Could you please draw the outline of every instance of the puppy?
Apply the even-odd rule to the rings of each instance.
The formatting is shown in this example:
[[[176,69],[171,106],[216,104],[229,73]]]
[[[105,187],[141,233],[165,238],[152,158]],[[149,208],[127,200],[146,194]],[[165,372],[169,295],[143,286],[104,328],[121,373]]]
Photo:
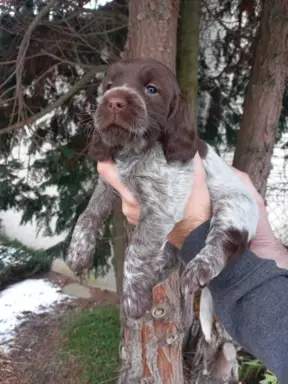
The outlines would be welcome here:
[[[123,305],[126,315],[135,319],[142,317],[152,307],[152,289],[164,275],[165,269],[175,264],[175,255],[167,240],[167,236],[177,222],[181,220],[193,183],[193,174],[195,170],[194,155],[198,151],[205,167],[207,184],[211,198],[213,215],[209,234],[205,246],[197,256],[185,266],[181,279],[182,290],[191,293],[206,285],[221,272],[230,257],[243,251],[255,234],[258,221],[258,210],[256,202],[245,184],[216,153],[213,148],[198,138],[186,99],[182,95],[174,75],[166,66],[152,59],[143,58],[120,61],[110,66],[102,84],[103,92],[98,101],[98,107],[94,116],[94,130],[89,153],[99,162],[110,158],[114,160],[122,182],[133,194],[141,206],[140,218],[125,254],[123,290]],[[72,270],[78,273],[92,264],[98,232],[111,212],[117,193],[100,176],[98,182],[87,208],[78,219],[72,239],[67,259],[67,263]]]

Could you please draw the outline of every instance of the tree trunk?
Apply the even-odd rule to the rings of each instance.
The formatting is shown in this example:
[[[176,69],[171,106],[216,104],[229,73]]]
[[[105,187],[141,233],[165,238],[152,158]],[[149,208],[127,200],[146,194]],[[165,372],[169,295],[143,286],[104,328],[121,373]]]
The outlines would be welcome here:
[[[198,65],[199,43],[200,21],[200,16],[201,0],[182,0],[180,6],[180,20],[178,30],[177,68],[177,78],[181,89],[187,96],[192,113],[196,121],[197,93],[198,87]]]
[[[123,365],[122,373],[119,380],[120,384],[135,383],[151,383],[167,384],[184,383],[184,376],[182,358],[182,347],[185,330],[182,328],[183,320],[183,311],[180,298],[179,271],[177,268],[167,280],[155,287],[153,293],[153,300],[154,306],[150,318],[139,322],[128,319],[123,321],[123,336],[121,350],[120,348]],[[187,319],[190,326],[192,319],[192,307]]]
[[[239,169],[248,173],[257,189],[263,197],[265,196],[266,186],[270,170],[271,159],[276,135],[285,87],[285,83],[287,76],[288,44],[287,46],[288,34],[288,0],[264,0],[263,7],[258,34],[258,39],[252,67],[251,74],[243,107],[243,116],[237,138],[236,149],[234,157],[233,165]]]
[[[137,321],[121,316],[122,330],[121,356],[122,362],[122,368],[119,377],[118,384],[190,384],[198,382],[202,384],[220,384],[237,382],[237,373],[236,350],[230,338],[211,313],[211,340],[206,341],[202,331],[199,317],[200,293],[196,297],[195,304],[192,296],[185,297],[181,296],[180,287],[180,268],[175,268],[166,280],[159,283],[153,290],[153,307],[150,314]],[[122,57],[128,58],[149,56],[164,62],[175,74],[177,28],[179,1],[173,0],[131,0],[129,4],[129,28],[127,48]],[[191,105],[195,103],[197,92],[197,40],[199,36],[199,24],[187,32],[184,28],[180,29],[185,36],[185,44],[182,45],[184,53],[180,59],[183,84],[189,84],[188,92]],[[199,9],[192,7],[188,0],[184,2],[188,12],[192,9],[196,20]],[[193,43],[193,48],[189,51],[189,41]],[[189,17],[184,17],[185,23],[189,24]],[[189,33],[196,33],[198,37],[191,37]],[[190,74],[190,64],[192,70]]]
[[[126,49],[122,57],[150,57],[161,61],[167,65],[175,72],[176,66],[177,34],[176,34],[178,22],[179,0],[129,0],[129,25]]]
[[[125,222],[125,218],[122,212],[122,208],[121,201],[117,199],[117,201],[114,206],[113,213],[111,221],[111,235],[113,251],[113,255],[112,262],[114,269],[116,284],[117,292],[121,300],[122,295],[123,273],[124,262],[125,252],[127,245],[126,229]]]
[[[150,57],[159,60],[169,66],[173,72],[175,72],[176,62],[177,38],[177,32],[179,5],[179,0],[131,0],[128,2],[129,12],[129,22],[128,33],[125,51],[121,53],[121,58]],[[124,238],[124,223],[121,228],[120,222],[122,213],[119,212],[120,207],[115,207],[113,216],[113,220],[116,225],[113,235],[118,238],[117,242],[114,241],[114,259],[113,263],[116,277],[117,291],[123,291],[119,286],[119,280],[123,274],[123,266],[120,265],[124,259],[124,253],[122,254],[123,247],[126,248],[127,242]],[[132,227],[128,225],[126,228],[128,237]],[[120,251],[115,248],[120,246]],[[152,36],[156,36],[155,40]]]
[[[119,384],[139,383],[176,384],[184,383],[182,355],[182,347],[184,332],[182,321],[183,315],[179,282],[179,268],[170,275],[168,279],[154,288],[153,295],[153,309],[150,318],[136,322],[131,319],[122,318],[122,344],[121,349],[122,367],[119,379]],[[126,51],[122,54],[122,58],[145,57],[151,57],[168,65],[175,74],[176,67],[177,31],[178,20],[179,0],[129,0],[129,28]],[[192,321],[193,313],[192,308],[186,318],[190,318],[190,326]],[[174,309],[170,310],[172,304]]]

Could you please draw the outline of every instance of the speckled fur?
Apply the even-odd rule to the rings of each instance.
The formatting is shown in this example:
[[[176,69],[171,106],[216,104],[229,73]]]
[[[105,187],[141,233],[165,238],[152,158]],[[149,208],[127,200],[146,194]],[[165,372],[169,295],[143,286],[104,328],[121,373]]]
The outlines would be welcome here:
[[[211,229],[204,248],[197,257],[186,266],[182,275],[182,291],[194,292],[200,287],[205,285],[223,269],[230,256],[244,248],[255,234],[258,220],[258,210],[257,205],[249,190],[241,180],[216,153],[213,148],[197,139],[196,132],[191,132],[188,108],[178,94],[179,88],[173,75],[162,65],[151,60],[130,61],[113,68],[111,78],[116,79],[116,87],[105,91],[100,106],[103,112],[94,117],[95,127],[94,148],[97,160],[101,160],[112,153],[121,179],[141,205],[141,215],[125,254],[123,292],[123,304],[126,315],[133,318],[139,318],[152,308],[152,289],[163,276],[164,269],[176,262],[175,255],[167,245],[167,236],[175,224],[182,219],[184,211],[193,183],[194,163],[193,159],[196,149],[202,156],[207,175],[206,179],[212,202],[213,217],[211,223]],[[92,264],[96,243],[96,235],[111,212],[116,194],[113,189],[100,178],[97,186],[87,208],[79,218],[71,242],[67,262],[71,269],[78,273]],[[135,121],[131,119],[131,114],[126,112],[119,121],[121,128],[114,128],[114,136],[110,137],[105,124],[105,113],[111,119],[105,106],[105,98],[111,94],[129,98],[129,107],[135,114]],[[149,98],[142,90],[142,80],[146,69],[150,71],[149,77],[154,76],[154,83],[158,81],[162,94],[162,98]],[[115,151],[115,143],[119,139],[123,149]],[[140,121],[142,128],[138,130]]]
[[[116,166],[122,181],[134,195],[141,205],[141,216],[125,255],[123,291],[124,299],[124,309],[128,316],[138,318],[151,308],[152,301],[152,288],[160,279],[164,268],[171,263],[174,256],[165,250],[168,234],[176,223],[183,217],[184,209],[192,187],[194,167],[193,160],[185,165],[179,163],[167,164],[160,145],[156,145],[143,155],[128,156],[124,154],[116,159]],[[248,233],[248,242],[255,234],[258,218],[258,211],[257,206],[249,191],[240,179],[216,153],[210,146],[204,164],[207,175],[207,182],[213,205],[214,214],[211,224],[211,231],[207,239],[205,247],[197,257],[186,266],[182,276],[182,287],[192,292],[196,291],[199,287],[205,285],[223,269],[229,255],[225,251],[225,232],[231,229]],[[117,196],[112,188],[100,179],[87,208],[79,219],[74,232],[68,260],[69,266],[75,271],[80,272],[87,264],[87,259],[82,263],[78,262],[79,255],[88,255],[91,265],[96,243],[96,229],[100,227],[111,212],[113,201]]]

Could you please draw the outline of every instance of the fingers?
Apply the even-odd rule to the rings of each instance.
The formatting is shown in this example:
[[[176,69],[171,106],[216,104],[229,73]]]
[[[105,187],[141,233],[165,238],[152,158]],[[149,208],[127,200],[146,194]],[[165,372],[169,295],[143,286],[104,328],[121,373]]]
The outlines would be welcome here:
[[[195,181],[201,183],[204,181],[205,181],[206,176],[206,172],[204,167],[203,162],[198,152],[195,153],[194,160],[195,168],[194,175]]]
[[[119,193],[122,199],[122,210],[127,219],[130,224],[136,225],[138,222],[140,214],[140,207],[137,201],[130,192],[121,182],[116,168],[112,160],[104,162],[98,162],[97,169],[99,174]]]
[[[129,223],[135,225],[138,223],[140,215],[140,206],[129,190],[121,183],[116,167],[112,160],[102,162],[98,162],[97,168],[99,173],[120,195],[122,199],[122,210]],[[195,212],[195,205],[197,205],[199,211],[197,216],[201,217],[203,216],[202,212],[207,210],[210,215],[210,199],[208,190],[206,184],[206,174],[201,157],[197,152],[195,158],[195,170],[193,180],[193,184],[192,193],[190,199],[190,203],[186,209],[184,215],[186,219],[191,216],[191,210]],[[209,202],[202,207],[198,200],[203,201]],[[203,209],[207,206],[207,209]]]
[[[114,189],[118,191],[122,198],[126,200],[128,204],[135,205],[138,203],[130,192],[121,182],[118,173],[114,164],[112,161],[106,161],[104,162],[98,162],[97,168],[98,172]]]
[[[187,204],[185,208],[183,220],[177,223],[173,230],[170,233],[168,237],[170,243],[174,244],[176,247],[181,248],[183,243],[186,238],[193,230],[211,217],[211,205],[210,196],[206,182],[206,172],[201,158],[198,152],[196,153],[194,159],[193,184]]]
[[[264,200],[262,197],[256,189],[250,178],[248,174],[235,168],[232,166],[230,166],[231,168],[241,179],[248,187],[256,199],[258,205],[266,205],[264,204]]]
[[[123,213],[126,217],[129,223],[135,225],[138,223],[140,214],[140,208],[137,202],[135,203],[137,204],[132,204],[128,202],[124,199],[122,199],[122,211]]]
[[[258,192],[252,182],[248,174],[233,167],[233,166],[229,165],[232,170],[236,173],[249,188],[251,192],[252,192],[258,203],[259,204],[264,204],[264,201],[262,197]],[[194,177],[195,179],[193,183],[194,189],[196,185],[201,185],[205,179],[206,175],[204,166],[201,158],[198,152],[197,152],[195,156],[195,170]]]
[[[206,182],[206,172],[201,158],[198,152],[195,155],[194,162],[195,166],[193,174],[193,183],[189,198],[185,209],[184,218],[187,219],[195,218],[196,215],[200,217],[210,215],[211,207],[210,196]]]

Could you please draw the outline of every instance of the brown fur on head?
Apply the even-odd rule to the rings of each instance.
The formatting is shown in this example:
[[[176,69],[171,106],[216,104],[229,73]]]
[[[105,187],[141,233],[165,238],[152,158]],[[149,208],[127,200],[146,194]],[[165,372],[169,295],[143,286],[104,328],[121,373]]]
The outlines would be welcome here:
[[[103,94],[100,98],[98,107],[93,117],[95,127],[90,148],[90,155],[100,162],[116,155],[120,150],[135,151],[139,153],[147,148],[151,147],[157,141],[161,143],[167,162],[176,161],[186,162],[193,158],[196,150],[196,130],[193,124],[187,101],[181,93],[176,78],[168,67],[153,59],[140,58],[138,59],[122,60],[110,66],[109,70],[102,83]]]

